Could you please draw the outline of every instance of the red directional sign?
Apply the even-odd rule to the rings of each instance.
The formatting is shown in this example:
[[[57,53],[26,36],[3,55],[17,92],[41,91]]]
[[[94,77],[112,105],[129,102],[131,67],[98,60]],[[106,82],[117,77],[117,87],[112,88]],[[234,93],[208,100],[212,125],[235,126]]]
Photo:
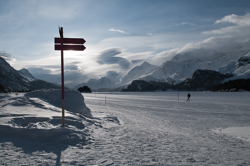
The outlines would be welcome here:
[[[83,45],[86,41],[82,38],[54,38],[55,40],[55,50],[64,50],[68,51],[66,50],[73,51],[82,51],[86,49],[87,48]],[[64,42],[61,42],[62,41]]]
[[[63,44],[84,44],[86,41],[82,38],[63,38]],[[56,43],[61,44],[61,38],[55,38],[55,44],[58,44]]]
[[[65,114],[64,107],[64,59],[63,52],[64,50],[81,51],[85,50],[85,46],[83,45],[86,41],[82,38],[64,38],[63,35],[63,27],[59,27],[59,30],[60,38],[54,38],[55,44],[55,50],[60,50],[61,52],[61,73],[62,91],[62,126],[64,126],[64,118]]]
[[[63,45],[63,50],[76,51],[82,51],[86,49],[87,48],[83,45]],[[60,45],[55,45],[55,50],[61,50],[62,46]]]

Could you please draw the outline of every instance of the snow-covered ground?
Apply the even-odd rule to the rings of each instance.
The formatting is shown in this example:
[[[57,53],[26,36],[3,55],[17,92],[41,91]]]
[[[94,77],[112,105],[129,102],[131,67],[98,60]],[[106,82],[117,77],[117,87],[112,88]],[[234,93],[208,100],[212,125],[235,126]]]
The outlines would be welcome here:
[[[61,128],[61,109],[54,106],[54,102],[48,102],[46,97],[41,98],[23,94],[15,95],[0,94],[0,161],[0,165],[250,165],[250,96],[250,92],[226,93],[204,92],[191,92],[191,102],[186,102],[187,92],[164,92],[140,93],[95,93],[89,94],[83,93],[85,104],[91,111],[92,116],[74,111],[74,105],[66,114],[66,126]]]

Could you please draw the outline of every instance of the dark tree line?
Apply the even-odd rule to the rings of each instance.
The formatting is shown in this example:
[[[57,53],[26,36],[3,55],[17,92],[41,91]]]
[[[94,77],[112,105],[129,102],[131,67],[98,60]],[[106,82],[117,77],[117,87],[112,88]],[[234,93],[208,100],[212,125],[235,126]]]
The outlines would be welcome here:
[[[83,92],[92,93],[91,89],[87,86],[82,86],[84,87],[81,87],[77,89],[79,92]]]

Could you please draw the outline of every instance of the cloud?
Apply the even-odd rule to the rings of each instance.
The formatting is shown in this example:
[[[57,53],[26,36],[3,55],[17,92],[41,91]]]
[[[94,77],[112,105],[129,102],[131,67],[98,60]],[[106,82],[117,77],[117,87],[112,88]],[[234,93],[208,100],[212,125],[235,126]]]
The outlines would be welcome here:
[[[234,42],[232,41],[233,37],[231,36],[225,36],[223,37],[211,37],[204,40],[200,42],[193,43],[189,43],[184,46],[178,51],[179,53],[183,52],[187,52],[191,50],[198,49],[217,49],[230,44],[230,42],[232,46]]]
[[[191,23],[187,22],[182,22],[181,25],[188,25],[195,26],[196,24]]]
[[[44,80],[48,82],[59,84],[61,84],[61,69],[60,58],[61,57],[57,56],[56,57],[52,57],[48,58],[34,60],[26,62],[27,61],[18,62],[18,64],[14,64],[20,69],[23,68],[27,68],[33,76],[39,79]],[[87,82],[89,78],[87,71],[86,73],[87,68],[83,66],[86,66],[86,63],[81,64],[81,61],[73,59],[69,59],[68,56],[65,56],[64,73],[65,79],[65,85],[72,88],[79,84],[84,83],[82,82]],[[80,68],[82,67],[83,69]]]
[[[234,24],[233,26],[229,26],[218,29],[213,30],[209,31],[204,31],[203,34],[223,34],[232,33],[245,34],[243,33],[249,34],[250,22],[250,13],[245,14],[247,15],[242,16],[234,15],[236,14],[228,15],[226,16],[221,19],[216,21],[215,24],[228,23]]]
[[[241,43],[244,42],[248,41],[247,36],[219,36],[217,37],[211,37],[204,40],[200,42],[187,43],[187,44],[180,48],[173,49],[161,52],[156,55],[156,56],[149,60],[150,63],[155,64],[161,64],[167,61],[169,61],[176,56],[182,60],[189,60],[203,57],[204,58],[208,57],[212,55],[212,53],[217,52],[222,53],[225,51],[227,51]]]
[[[186,22],[182,22],[180,23],[173,23],[173,25],[179,25],[177,26],[182,25],[189,25],[193,26],[197,25],[192,23]]]
[[[77,70],[73,70],[71,69],[77,69],[71,65],[71,66],[65,66],[64,75],[64,81],[66,86],[69,87],[73,88],[74,87],[77,85],[87,81],[89,79],[88,75],[85,74],[81,71]],[[39,79],[49,82],[57,84],[61,84],[61,73],[54,73],[52,70],[43,68],[41,67],[30,67],[28,69],[33,76]]]
[[[158,65],[170,60],[176,55],[179,50],[180,49],[173,49],[165,51],[159,53],[154,57],[150,60],[149,61],[150,63]]]
[[[226,22],[233,23],[239,25],[250,25],[250,21],[249,23],[250,17],[250,13],[248,13],[244,16],[238,16],[234,14],[223,17],[221,20],[218,20],[215,22],[216,24]]]
[[[108,78],[115,83],[119,82],[122,77],[121,74],[120,74],[115,71],[107,71],[106,74],[107,79]]]
[[[52,74],[52,71],[48,69],[45,69],[41,67],[31,67],[27,68],[32,75],[38,79],[39,79],[52,83],[60,84],[61,76],[60,74]]]
[[[125,34],[129,34],[129,33],[122,30],[118,30],[118,29],[117,29],[112,28],[108,30],[112,32],[117,32]]]
[[[119,65],[122,69],[128,69],[130,67],[131,63],[131,62],[126,59],[121,57],[117,57],[117,55],[122,54],[121,49],[117,48],[112,48],[105,50],[101,52],[98,58],[97,63],[102,64],[100,65],[105,64],[115,64]]]
[[[77,65],[70,63],[71,64],[66,64],[64,68],[66,70],[71,70],[69,71],[75,70],[75,71],[79,70],[79,67]]]
[[[164,34],[159,33],[159,34],[148,35],[142,34],[144,35],[135,35],[137,36],[129,35],[106,38],[102,40],[99,41],[98,44],[97,48],[100,48],[104,50],[104,49],[112,47],[115,48],[123,48],[128,51],[134,53],[152,52],[156,52],[158,53],[162,51],[181,47],[182,46],[191,41],[194,41],[190,37],[191,34],[187,33],[171,33],[173,34],[167,33],[162,33]],[[123,52],[122,57],[124,54]]]
[[[74,17],[78,14],[74,11],[77,9],[77,6],[74,6],[70,5],[70,7],[66,6],[59,6],[56,4],[55,4],[52,6],[48,5],[42,6],[38,9],[38,15],[48,19],[69,19]]]
[[[6,60],[9,61],[11,61],[13,59],[10,54],[3,51],[0,51],[0,57],[1,57]]]

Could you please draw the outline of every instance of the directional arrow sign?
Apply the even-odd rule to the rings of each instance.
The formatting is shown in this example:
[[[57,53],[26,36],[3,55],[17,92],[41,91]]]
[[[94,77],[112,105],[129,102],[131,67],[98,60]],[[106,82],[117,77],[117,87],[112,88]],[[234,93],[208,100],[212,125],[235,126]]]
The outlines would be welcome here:
[[[82,38],[63,38],[63,44],[84,44],[86,41]],[[55,44],[58,44],[56,43],[61,44],[61,38],[55,38]]]
[[[87,48],[83,45],[63,45],[63,50],[76,51],[82,51],[86,49]],[[55,50],[62,50],[62,46],[60,45],[55,45]]]
[[[61,71],[62,89],[62,126],[64,126],[64,118],[65,114],[64,107],[64,59],[63,52],[64,50],[81,51],[85,50],[85,46],[82,45],[86,42],[83,38],[64,38],[63,35],[63,27],[59,27],[59,30],[60,38],[54,38],[55,44],[55,50],[60,50],[61,52]]]

